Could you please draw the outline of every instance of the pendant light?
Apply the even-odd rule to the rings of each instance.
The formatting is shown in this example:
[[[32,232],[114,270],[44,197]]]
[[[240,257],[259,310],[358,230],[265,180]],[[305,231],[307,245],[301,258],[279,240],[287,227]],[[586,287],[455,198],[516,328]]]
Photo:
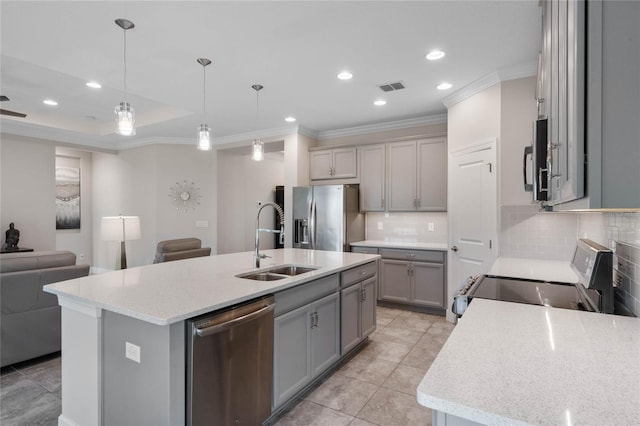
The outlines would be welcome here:
[[[264,157],[264,144],[259,137],[253,141],[252,146],[252,159],[255,161],[262,161]],[[262,85],[256,84],[251,86],[256,92],[256,128],[259,124],[259,91],[264,88]]]
[[[206,120],[206,76],[205,67],[211,64],[210,60],[206,58],[198,58],[197,61],[203,68],[203,118],[202,123],[198,129],[198,140],[197,149],[205,151],[212,149],[209,126],[206,124],[204,124]]]
[[[115,107],[116,120],[117,124],[117,129],[116,133],[125,136],[131,136],[136,134],[134,126],[135,118],[135,110],[127,101],[126,94],[127,96],[127,88],[126,83],[127,83],[126,44],[126,34],[127,30],[134,28],[134,23],[124,18],[115,19],[115,23],[124,30],[124,101]]]

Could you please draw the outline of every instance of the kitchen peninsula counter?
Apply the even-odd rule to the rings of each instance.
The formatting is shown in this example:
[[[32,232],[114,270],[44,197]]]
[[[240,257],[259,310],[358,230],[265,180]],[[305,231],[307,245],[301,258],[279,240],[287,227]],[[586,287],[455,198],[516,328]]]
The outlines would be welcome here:
[[[62,341],[62,413],[59,418],[58,425],[148,424],[161,425],[182,425],[186,421],[187,320],[203,314],[220,310],[249,300],[276,293],[307,283],[338,282],[339,278],[334,276],[345,270],[376,261],[380,256],[367,254],[291,249],[261,251],[271,257],[261,260],[261,268],[253,268],[253,251],[181,260],[138,267],[70,280],[45,286],[45,291],[56,294],[61,307]],[[273,281],[259,281],[236,277],[236,275],[291,264],[318,267],[314,271]]]
[[[417,399],[420,404],[434,410],[434,424],[439,424],[447,415],[469,420],[460,424],[481,424],[593,425],[612,424],[623,425],[640,424],[640,319],[571,310],[480,299],[474,299],[418,387]]]
[[[261,260],[261,268],[253,268],[253,251],[195,258],[138,267],[74,279],[45,286],[45,291],[55,294],[66,301],[78,303],[124,315],[158,325],[167,325],[205,313],[213,311],[265,295],[270,294],[377,259],[377,255],[297,249],[262,250],[261,253],[271,257]],[[273,281],[259,281],[236,277],[236,275],[284,264],[292,264],[319,267],[306,274]]]

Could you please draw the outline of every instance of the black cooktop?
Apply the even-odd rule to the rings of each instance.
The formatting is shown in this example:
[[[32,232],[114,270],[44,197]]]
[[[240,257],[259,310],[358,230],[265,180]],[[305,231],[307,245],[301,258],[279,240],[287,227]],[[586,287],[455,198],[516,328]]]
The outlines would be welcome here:
[[[595,310],[579,291],[574,284],[568,283],[541,281],[518,278],[489,275],[481,275],[468,295],[472,297],[513,302],[578,310],[594,311]]]

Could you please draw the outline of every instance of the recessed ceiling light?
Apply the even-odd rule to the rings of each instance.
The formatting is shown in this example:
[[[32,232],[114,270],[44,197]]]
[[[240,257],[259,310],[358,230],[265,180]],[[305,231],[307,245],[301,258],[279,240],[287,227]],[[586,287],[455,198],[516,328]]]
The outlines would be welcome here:
[[[445,52],[440,50],[432,50],[426,55],[426,59],[431,60],[437,60],[442,58],[445,56]]]
[[[86,83],[86,87],[87,86],[91,88],[98,89],[102,88],[101,84],[97,82],[93,81],[90,81]]]
[[[58,104],[55,100],[47,99],[46,99],[42,102],[45,104],[51,106],[57,106]]]
[[[290,122],[295,122],[296,120],[296,118],[291,116],[289,116],[285,118],[285,121]]]
[[[446,90],[451,88],[452,86],[453,85],[447,82],[444,82],[440,84],[436,87],[439,90]]]
[[[349,80],[353,78],[353,74],[351,72],[347,71],[341,71],[337,76],[339,79],[344,80]]]
[[[386,105],[387,102],[384,100],[381,99],[374,101],[374,105],[377,106],[381,106]]]

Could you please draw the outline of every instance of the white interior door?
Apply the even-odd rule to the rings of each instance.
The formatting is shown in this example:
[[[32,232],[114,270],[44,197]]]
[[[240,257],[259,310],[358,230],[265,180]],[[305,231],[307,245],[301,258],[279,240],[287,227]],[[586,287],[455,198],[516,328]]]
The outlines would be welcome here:
[[[451,306],[454,295],[467,277],[487,272],[497,252],[497,193],[496,142],[492,141],[460,151],[449,153],[449,206],[450,238],[448,296],[446,303],[448,319],[452,320]]]

